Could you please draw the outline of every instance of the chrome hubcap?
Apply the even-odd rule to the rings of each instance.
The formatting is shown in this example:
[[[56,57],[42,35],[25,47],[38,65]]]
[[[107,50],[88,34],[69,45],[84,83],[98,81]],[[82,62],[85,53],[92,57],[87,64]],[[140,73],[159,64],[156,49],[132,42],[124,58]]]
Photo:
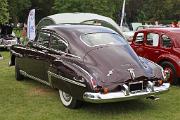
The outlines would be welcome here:
[[[69,102],[71,99],[72,98],[71,95],[68,94],[64,92],[63,91],[62,95],[65,101]]]
[[[173,82],[173,78],[172,75],[173,77],[173,72],[171,68],[167,67],[163,69],[167,71],[168,71],[169,75],[168,78],[168,80],[171,84]]]

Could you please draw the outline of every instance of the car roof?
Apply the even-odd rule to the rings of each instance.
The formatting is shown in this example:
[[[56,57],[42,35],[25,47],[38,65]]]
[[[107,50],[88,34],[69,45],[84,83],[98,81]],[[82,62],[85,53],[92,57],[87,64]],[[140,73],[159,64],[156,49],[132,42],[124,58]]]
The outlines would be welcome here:
[[[95,33],[100,32],[114,33],[118,34],[118,33],[111,29],[106,27],[93,25],[84,25],[78,24],[80,25],[76,24],[60,24],[58,25],[52,25],[44,27],[43,29],[48,29],[56,31],[58,33],[67,33],[71,34],[71,33],[73,34],[75,32],[79,34]]]
[[[155,31],[166,32],[164,33],[169,32],[180,32],[180,28],[174,28],[168,27],[166,28],[148,28],[140,30],[138,30],[138,32],[143,31]]]
[[[175,47],[180,46],[180,40],[179,42],[180,34],[180,28],[174,28],[171,27],[167,28],[148,28],[136,31],[138,32],[153,31],[157,32],[157,31],[168,34],[169,36],[173,36],[173,38],[172,38],[175,44]]]
[[[54,31],[68,42],[70,47],[70,51],[71,49],[75,55],[79,55],[79,56],[83,54],[81,53],[80,52],[86,51],[88,48],[88,46],[84,44],[81,40],[81,36],[82,34],[95,33],[109,33],[116,34],[120,35],[118,33],[109,28],[101,26],[87,25],[79,25],[66,24],[62,24],[58,25],[53,25],[47,26],[41,29]],[[78,53],[74,53],[77,51],[78,51]]]

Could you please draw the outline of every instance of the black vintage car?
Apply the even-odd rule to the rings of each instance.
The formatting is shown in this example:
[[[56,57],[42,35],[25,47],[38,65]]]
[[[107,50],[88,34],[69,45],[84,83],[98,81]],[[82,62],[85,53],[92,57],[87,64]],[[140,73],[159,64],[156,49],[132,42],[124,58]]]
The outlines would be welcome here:
[[[75,108],[79,106],[82,101],[97,103],[114,102],[145,97],[156,98],[152,96],[157,93],[161,93],[167,91],[170,87],[169,83],[165,82],[165,75],[162,68],[158,65],[142,57],[138,57],[122,36],[111,29],[99,26],[77,25],[55,25],[43,28],[39,31],[34,41],[29,41],[28,45],[15,45],[11,47],[11,60],[10,65],[15,65],[15,75],[17,80],[22,80],[24,76],[28,77],[50,86],[59,90],[60,98],[64,106],[71,108]]]
[[[0,25],[0,48],[8,48],[8,49],[13,45],[18,43],[18,39],[19,38],[15,37],[15,32],[14,34],[12,25],[8,24],[3,24],[5,25]]]

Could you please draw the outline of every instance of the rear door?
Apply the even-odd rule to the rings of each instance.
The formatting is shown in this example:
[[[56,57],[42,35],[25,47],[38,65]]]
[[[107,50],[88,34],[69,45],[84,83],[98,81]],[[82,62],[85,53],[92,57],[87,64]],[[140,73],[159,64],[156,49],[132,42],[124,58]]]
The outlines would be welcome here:
[[[46,69],[48,69],[47,65],[48,63],[47,55],[49,51],[49,45],[50,37],[50,33],[46,31],[42,30],[43,31],[39,31],[36,38],[35,43],[34,41],[31,47],[27,49],[26,54],[26,65],[27,63],[25,70],[27,73],[36,79],[44,81],[47,81],[46,73]]]

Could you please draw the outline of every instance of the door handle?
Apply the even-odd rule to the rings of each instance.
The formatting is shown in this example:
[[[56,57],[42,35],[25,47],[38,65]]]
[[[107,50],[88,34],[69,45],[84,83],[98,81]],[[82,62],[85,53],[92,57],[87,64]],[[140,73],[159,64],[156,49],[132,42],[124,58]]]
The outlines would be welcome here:
[[[157,54],[161,53],[158,51],[153,52],[156,54]]]

